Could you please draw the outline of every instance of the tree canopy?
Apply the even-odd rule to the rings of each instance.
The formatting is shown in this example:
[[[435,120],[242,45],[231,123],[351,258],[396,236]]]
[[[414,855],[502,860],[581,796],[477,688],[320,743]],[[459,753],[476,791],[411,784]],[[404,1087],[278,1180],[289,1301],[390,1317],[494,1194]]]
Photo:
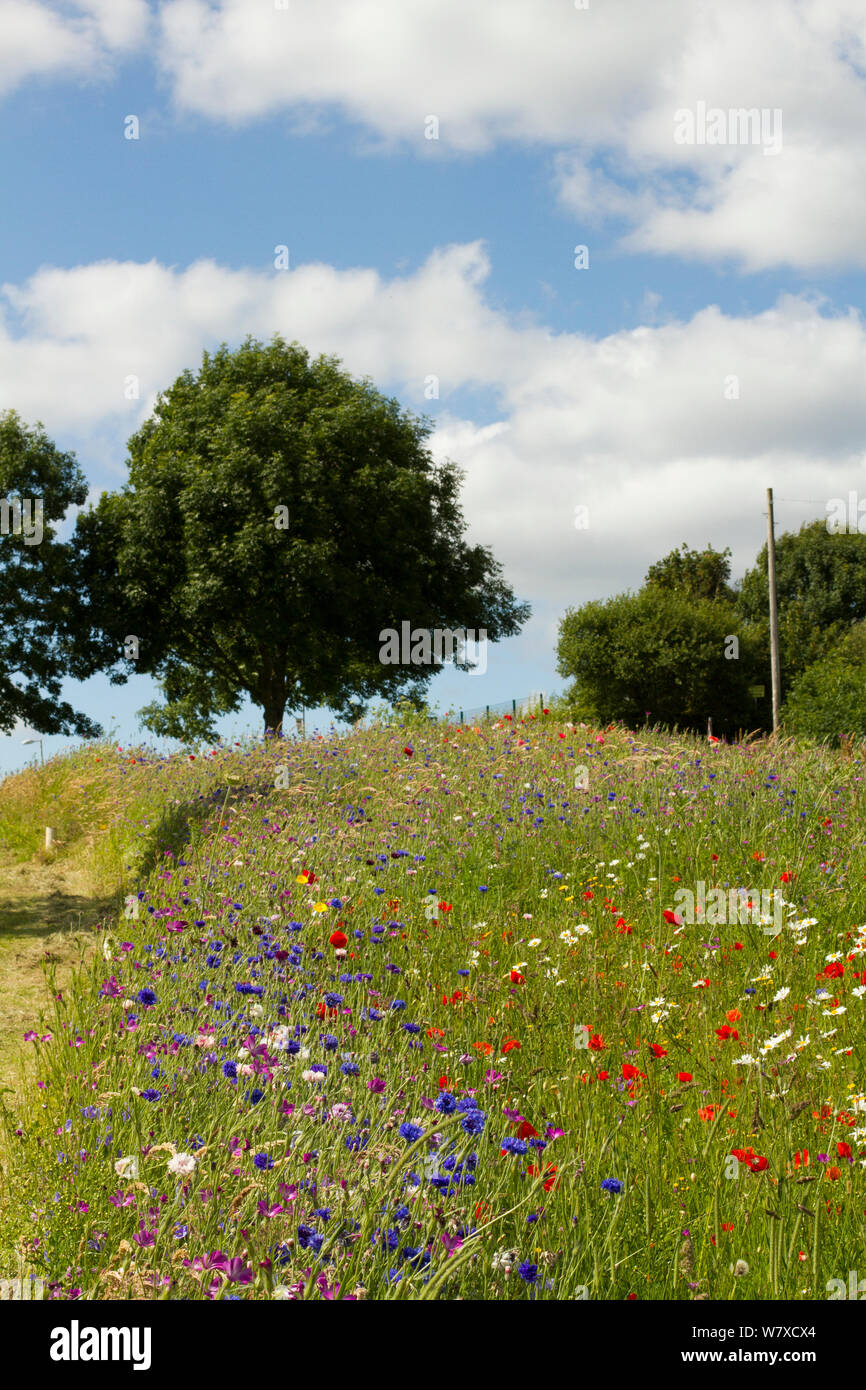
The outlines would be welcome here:
[[[603,602],[592,602],[567,612],[561,622],[557,652],[559,673],[575,679],[569,696],[581,714],[606,722],[617,718],[633,726],[650,717],[650,722],[704,730],[710,715],[715,733],[731,733],[758,725],[757,702],[750,689],[760,677],[760,652],[747,634],[739,634],[733,604],[724,598],[695,597],[689,588],[649,582],[636,594],[623,594]]]
[[[832,652],[852,625],[866,619],[866,534],[829,532],[826,521],[818,520],[801,526],[798,533],[784,533],[776,539],[776,579],[779,625],[780,660],[783,692],[811,663]],[[738,592],[737,607],[742,620],[754,628],[762,644],[769,649],[769,593],[767,573],[767,545],[762,546],[755,565],[745,574]]]
[[[488,642],[518,633],[529,607],[516,601],[488,547],[466,544],[458,494],[461,475],[451,462],[436,465],[425,443],[433,427],[378,392],[368,380],[355,381],[332,356],[311,359],[304,348],[275,336],[267,346],[249,337],[238,349],[205,353],[197,375],[187,370],[159,397],[152,415],[129,441],[129,483],[77,518],[78,582],[87,599],[87,629],[68,633],[80,660],[113,668],[112,680],[124,680],[134,669],[160,680],[166,700],[140,712],[147,728],[177,738],[213,737],[213,718],[238,709],[244,693],[262,709],[266,728],[278,729],[287,710],[323,704],[351,718],[371,696],[419,699],[438,666],[382,664],[380,632],[388,628],[484,630]],[[126,638],[137,639],[138,656],[120,657]]]
[[[850,735],[860,738],[866,736],[866,622],[853,625],[835,648],[806,668],[795,680],[782,709],[782,721],[789,732],[803,735],[838,746],[842,737]]]
[[[61,639],[61,628],[76,621],[76,587],[73,581],[73,549],[56,539],[56,528],[71,506],[86,502],[87,484],[73,453],[60,451],[47,436],[41,423],[28,427],[14,410],[0,414],[0,665],[0,730],[9,733],[18,720],[43,734],[99,735],[100,726],[59,698],[63,677],[87,675],[87,663],[76,659]]]

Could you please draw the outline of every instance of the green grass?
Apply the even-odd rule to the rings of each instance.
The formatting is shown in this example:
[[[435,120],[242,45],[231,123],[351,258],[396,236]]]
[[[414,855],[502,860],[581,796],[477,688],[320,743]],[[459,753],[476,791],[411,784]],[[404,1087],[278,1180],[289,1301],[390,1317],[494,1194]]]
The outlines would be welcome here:
[[[21,1251],[63,1297],[80,1288],[84,1297],[332,1296],[377,1298],[826,1299],[828,1282],[855,1270],[866,1230],[863,1007],[866,904],[862,762],[786,743],[727,746],[656,732],[573,728],[554,717],[465,729],[392,720],[337,740],[241,747],[194,759],[88,750],[49,765],[2,804],[7,849],[23,853],[57,795],[65,846],[105,892],[141,892],[137,918],[117,912],[55,1007],[51,1042],[33,1042],[30,1078],[7,1109],[7,1178],[15,1195],[0,1215],[0,1248]],[[667,921],[679,889],[711,886],[783,892],[785,926],[776,938],[757,920],[711,926]],[[485,1117],[481,1133],[465,1132],[467,1112],[431,1109],[441,1092],[476,1104]],[[351,954],[340,960],[328,940],[340,922]],[[187,1176],[167,1170],[173,1151],[196,1160]],[[279,1047],[297,1028],[307,1059]],[[502,1156],[501,1141],[520,1137],[527,1151]],[[321,1085],[303,1076],[318,1062],[329,1068]],[[116,1172],[121,1159],[136,1159],[138,1179]],[[414,1143],[399,1134],[408,1121],[424,1131]],[[227,1059],[242,1068],[235,1085],[221,1070]],[[588,768],[588,789],[574,787],[578,767]],[[157,995],[152,1008],[136,997],[146,985]],[[340,1071],[348,1053],[358,1074]]]

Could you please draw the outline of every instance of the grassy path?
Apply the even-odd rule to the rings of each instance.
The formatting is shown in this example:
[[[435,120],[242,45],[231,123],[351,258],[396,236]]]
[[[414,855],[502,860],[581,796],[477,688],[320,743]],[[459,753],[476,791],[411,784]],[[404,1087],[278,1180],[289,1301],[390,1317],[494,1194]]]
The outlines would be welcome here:
[[[78,934],[89,934],[111,909],[110,899],[93,896],[86,873],[66,863],[17,863],[10,858],[0,861],[0,1086],[16,1086],[23,1034],[36,1024],[40,1011],[51,1004],[42,965],[50,962],[56,966],[58,987],[64,988],[79,957]]]

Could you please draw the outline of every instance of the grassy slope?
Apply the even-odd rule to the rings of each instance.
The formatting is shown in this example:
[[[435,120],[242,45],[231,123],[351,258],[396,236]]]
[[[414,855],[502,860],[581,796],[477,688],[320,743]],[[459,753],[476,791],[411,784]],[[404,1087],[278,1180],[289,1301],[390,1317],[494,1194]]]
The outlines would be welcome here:
[[[281,749],[289,777],[275,782],[275,750],[237,749],[192,762],[91,750],[0,790],[0,824],[21,856],[39,842],[39,825],[60,822],[67,839],[60,852],[102,893],[127,889],[142,870],[146,902],[167,912],[190,897],[224,934],[225,890],[250,914],[273,909],[268,876],[288,884],[278,935],[288,912],[304,921],[304,940],[324,940],[314,898],[339,894],[366,927],[371,909],[402,919],[386,948],[405,964],[403,979],[374,978],[383,998],[399,990],[430,1036],[431,1077],[409,1087],[407,1102],[370,1137],[370,1150],[393,1165],[396,1116],[416,1119],[441,1067],[458,1094],[470,1081],[490,1112],[474,1212],[496,1213],[498,1245],[520,1245],[527,1228],[500,1214],[527,1200],[516,1164],[496,1160],[504,1100],[535,1121],[564,1128],[545,1153],[560,1165],[557,1183],[533,1199],[556,1227],[534,1247],[551,1276],[552,1298],[584,1283],[599,1297],[624,1297],[629,1282],[649,1297],[690,1297],[688,1282],[715,1297],[821,1297],[824,1277],[845,1277],[864,1241],[862,1177],[851,1100],[862,1088],[863,1012],[852,977],[865,960],[849,955],[865,912],[861,764],[783,747],[708,748],[705,742],[615,729],[602,736],[563,727],[512,729],[506,725],[443,737],[442,730],[373,730],[342,743]],[[700,880],[758,888],[778,885],[784,870],[793,920],[818,919],[769,943],[759,926],[675,929],[661,917],[677,888]],[[184,1122],[221,1149],[227,1132],[273,1148],[286,1124],[245,1108],[218,1077],[198,1089],[182,1069],[187,1116],[145,1108],[156,1141],[190,1145]],[[231,1214],[251,1228],[257,1199],[276,1195],[238,1149],[216,1175],[238,1193]],[[115,1096],[150,1084],[130,1039],[89,1058]],[[426,856],[423,872],[454,907],[432,936],[422,912],[424,888],[392,854],[409,833]],[[194,983],[204,966],[193,962],[173,996],[165,984],[150,1033],[182,1027],[183,1012],[210,1016]],[[41,1056],[57,1087],[53,1121],[24,1108],[34,1136],[78,1104],[69,1055],[54,1047]],[[68,1027],[117,1016],[118,1004],[93,997],[102,970],[82,977]],[[388,1289],[387,1253],[371,1268],[351,1257],[373,1296],[430,1296],[418,1275]],[[483,1277],[461,1264],[468,1297],[514,1297],[521,1289],[483,1261]],[[129,1218],[102,1207],[89,1168],[75,1180],[99,1221],[114,1249]],[[725,1182],[727,1157],[736,1145],[770,1156],[768,1170]],[[388,1046],[372,1069],[407,1077],[405,1048],[391,1025]],[[353,1007],[358,1039],[340,1038],[364,1061],[373,1029]],[[814,993],[828,954],[845,962],[846,979],[826,979],[827,998]],[[122,924],[149,971],[141,946],[160,937],[146,918],[135,927]],[[231,1244],[207,1218],[192,1254]],[[300,861],[315,864],[320,883],[313,892],[293,886]],[[756,1067],[732,1063],[787,1029]],[[118,1152],[134,1153],[137,1141],[116,1118]],[[574,1048],[584,1024],[592,1029],[604,1050]],[[589,792],[573,791],[573,767],[589,765]],[[735,1257],[752,1265],[748,1285],[728,1272]],[[607,1175],[624,1180],[616,1200],[598,1189]],[[308,970],[318,999],[330,963]],[[386,851],[381,879],[358,867]],[[456,1053],[484,1048],[459,1077]],[[164,1271],[167,1255],[160,1237],[150,1267]],[[346,822],[357,805],[366,804],[370,823]],[[726,1019],[736,1023],[739,1040],[719,1040]],[[562,936],[580,920],[592,928],[577,940]],[[810,1149],[808,1170],[792,1166],[794,1153]],[[192,839],[184,872],[171,860]],[[457,977],[474,947],[471,983]],[[59,1240],[57,1259],[68,1263],[76,1251]],[[373,971],[383,953],[358,948]],[[651,993],[668,1002],[649,1020]],[[511,1034],[523,1040],[517,1053],[503,1046]],[[637,1081],[621,1080],[624,1065],[637,1068]],[[299,1143],[318,1148],[321,1129]],[[853,1164],[837,1153],[850,1140]],[[353,1082],[336,1080],[351,1101]],[[197,933],[182,948],[195,954]]]

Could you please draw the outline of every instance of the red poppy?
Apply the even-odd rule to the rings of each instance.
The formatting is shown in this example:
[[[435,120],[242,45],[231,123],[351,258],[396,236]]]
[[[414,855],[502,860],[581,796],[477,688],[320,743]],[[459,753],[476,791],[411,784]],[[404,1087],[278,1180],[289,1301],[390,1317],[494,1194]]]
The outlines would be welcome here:
[[[844,968],[840,962],[831,962],[826,965],[822,974],[827,978],[839,978],[844,976]]]
[[[663,910],[663,916],[666,922],[671,925],[682,925],[682,919],[680,915],[670,910]]]
[[[658,1058],[663,1057],[668,1055],[667,1051],[658,1044],[651,1044],[650,1047],[654,1056]]]
[[[677,1081],[683,1083],[692,1081],[692,1074],[685,1072],[677,1072]]]
[[[330,935],[328,939],[330,944],[337,949],[344,949],[348,943],[348,938],[344,932],[337,930]]]
[[[762,1156],[756,1155],[750,1145],[749,1149],[735,1149],[731,1151],[732,1155],[736,1157],[740,1162],[744,1162],[753,1172],[757,1172],[764,1171],[768,1166],[768,1159]]]
[[[503,1041],[501,1050],[503,1054],[515,1049],[520,1050],[522,1045],[516,1039],[508,1038]]]
[[[516,984],[521,984],[525,981],[523,976],[519,971],[511,969],[510,974],[510,982]]]

